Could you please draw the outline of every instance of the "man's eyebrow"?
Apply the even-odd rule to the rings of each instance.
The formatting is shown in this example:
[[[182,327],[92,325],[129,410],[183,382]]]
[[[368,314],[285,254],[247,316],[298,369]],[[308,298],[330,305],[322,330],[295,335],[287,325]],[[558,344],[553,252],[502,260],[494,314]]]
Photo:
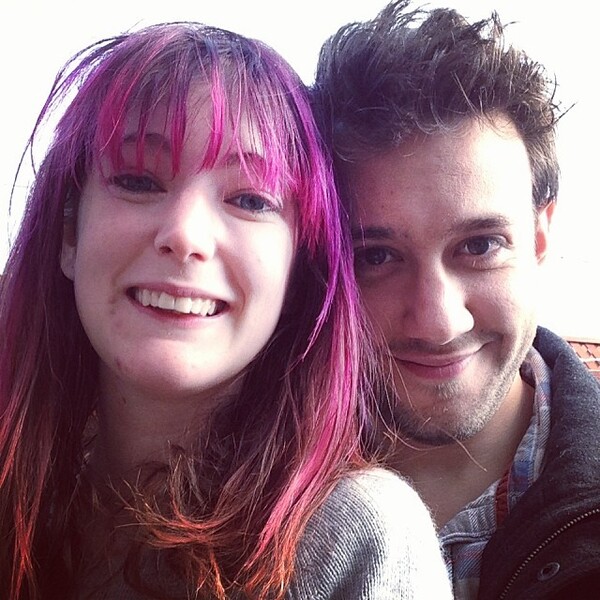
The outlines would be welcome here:
[[[371,240],[390,240],[396,237],[394,229],[387,227],[373,226],[367,227],[355,226],[351,231],[352,239],[356,241]]]
[[[505,216],[497,214],[499,215],[492,215],[465,220],[465,221],[458,224],[458,226],[453,226],[449,228],[449,232],[460,232],[469,233],[481,230],[502,229],[508,228],[512,225],[512,221]]]
[[[512,221],[503,215],[488,215],[490,216],[479,217],[468,219],[457,224],[452,224],[444,234],[449,237],[458,233],[463,234],[467,234],[479,231],[484,231],[496,229],[507,229],[512,225]],[[390,241],[402,236],[402,231],[398,231],[391,227],[375,226],[361,227],[360,225],[352,228],[351,233],[353,241],[363,241],[367,240],[378,241]]]

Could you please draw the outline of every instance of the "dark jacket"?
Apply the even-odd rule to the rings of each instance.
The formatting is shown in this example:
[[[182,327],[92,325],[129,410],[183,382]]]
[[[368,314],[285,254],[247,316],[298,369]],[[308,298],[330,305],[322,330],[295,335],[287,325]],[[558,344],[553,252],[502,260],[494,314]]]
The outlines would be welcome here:
[[[539,327],[534,344],[552,370],[551,426],[542,473],[510,513],[502,527],[493,535],[484,552],[478,600],[600,600],[600,386],[567,343],[547,330]]]

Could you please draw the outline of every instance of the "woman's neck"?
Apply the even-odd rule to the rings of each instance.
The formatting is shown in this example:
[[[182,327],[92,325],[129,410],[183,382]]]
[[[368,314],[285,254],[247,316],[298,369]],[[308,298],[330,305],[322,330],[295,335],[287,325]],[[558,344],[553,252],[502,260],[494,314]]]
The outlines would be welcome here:
[[[139,466],[151,462],[168,463],[173,445],[188,448],[196,441],[208,425],[216,408],[230,401],[239,391],[241,379],[231,382],[210,396],[199,395],[182,396],[175,398],[143,393],[129,389],[110,379],[102,379],[97,415],[97,431],[92,460],[92,468],[110,477],[128,479],[130,475],[136,475]]]

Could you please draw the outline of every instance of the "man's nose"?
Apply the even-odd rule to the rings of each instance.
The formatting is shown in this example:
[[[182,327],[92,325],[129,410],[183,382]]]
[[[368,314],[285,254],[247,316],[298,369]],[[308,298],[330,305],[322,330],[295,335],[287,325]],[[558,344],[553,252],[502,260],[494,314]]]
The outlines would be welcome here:
[[[448,273],[442,266],[438,265],[420,269],[414,274],[411,289],[399,292],[406,295],[406,309],[403,316],[404,322],[404,332],[406,337],[425,341],[432,344],[443,345],[472,330],[474,326],[474,318],[467,305],[467,296],[466,287],[455,274]]]

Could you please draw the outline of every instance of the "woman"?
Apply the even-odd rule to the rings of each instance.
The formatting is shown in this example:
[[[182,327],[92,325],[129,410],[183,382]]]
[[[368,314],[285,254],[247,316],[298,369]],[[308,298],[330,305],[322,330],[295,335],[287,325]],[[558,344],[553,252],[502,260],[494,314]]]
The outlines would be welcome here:
[[[189,22],[154,26],[97,43],[78,54],[59,75],[36,128],[61,102],[69,100],[32,188],[21,230],[11,252],[0,294],[2,343],[0,362],[1,540],[2,598],[352,598],[445,597],[447,582],[428,514],[408,486],[385,471],[366,468],[357,440],[368,423],[370,386],[364,379],[370,359],[352,282],[350,251],[343,236],[328,164],[323,155],[303,86],[288,65],[267,46],[232,33]]]

